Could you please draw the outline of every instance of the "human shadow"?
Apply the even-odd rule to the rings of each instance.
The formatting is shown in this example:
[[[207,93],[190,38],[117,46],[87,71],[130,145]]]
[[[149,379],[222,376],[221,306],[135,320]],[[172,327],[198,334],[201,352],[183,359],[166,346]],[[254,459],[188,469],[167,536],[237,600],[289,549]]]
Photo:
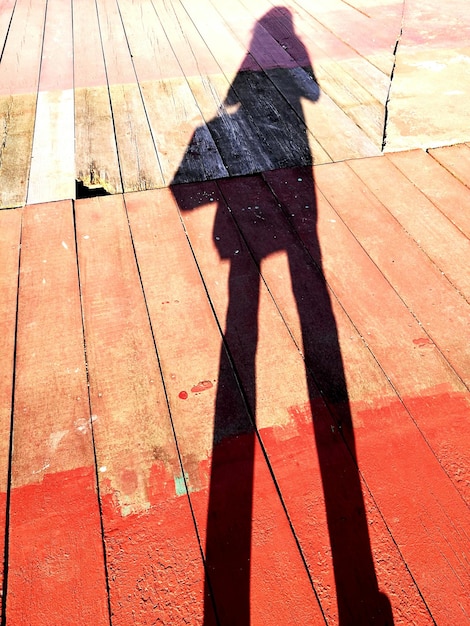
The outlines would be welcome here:
[[[189,211],[204,203],[178,183],[190,180],[194,159],[215,159],[199,150],[200,133],[210,133],[229,175],[272,172],[267,174],[239,179],[229,178],[218,182],[221,195],[214,224],[213,240],[221,259],[230,260],[229,297],[219,363],[205,548],[207,578],[205,624],[211,623],[213,597],[219,623],[247,626],[251,623],[250,565],[252,534],[254,459],[256,443],[256,354],[259,334],[260,266],[265,259],[280,252],[287,254],[293,293],[301,328],[301,338],[313,431],[311,448],[318,456],[334,574],[339,626],[393,625],[390,602],[378,587],[355,448],[355,442],[342,357],[330,296],[322,273],[321,248],[317,233],[317,208],[311,154],[301,99],[316,101],[320,94],[308,53],[295,32],[291,13],[283,7],[275,7],[255,24],[250,49],[229,90],[224,106],[237,108],[232,112],[223,111],[203,128],[197,129],[172,183],[172,191],[181,211]],[[276,40],[284,52],[272,66],[257,69],[253,59],[269,40]],[[307,554],[306,538],[298,536],[314,581],[316,574]],[[218,170],[209,161],[206,171]],[[242,393],[233,380],[237,376]],[[277,168],[286,168],[287,177]]]

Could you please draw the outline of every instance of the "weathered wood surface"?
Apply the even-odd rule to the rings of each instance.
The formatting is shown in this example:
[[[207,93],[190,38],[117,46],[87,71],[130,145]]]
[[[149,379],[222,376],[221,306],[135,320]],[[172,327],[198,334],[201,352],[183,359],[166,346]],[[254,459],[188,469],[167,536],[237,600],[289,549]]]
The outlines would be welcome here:
[[[27,196],[27,204],[55,201],[74,197],[75,191],[74,114],[72,6],[59,0],[48,0],[39,82],[31,164]]]
[[[127,0],[99,0],[68,4],[4,0],[0,6],[0,76],[3,126],[0,153],[1,208],[46,201],[106,193],[143,190],[168,186],[177,175],[178,182],[203,180],[303,164],[306,159],[320,163],[381,154],[395,44],[401,28],[402,3],[356,6],[339,0],[327,6],[324,2],[289,2],[275,8],[268,0],[226,2],[221,0],[199,2],[150,0],[138,3]],[[273,103],[271,113],[266,110],[265,102]],[[318,85],[311,79],[312,70]]]
[[[0,213],[0,353],[0,360],[2,364],[2,373],[0,377],[0,426],[1,430],[0,465],[0,526],[2,530],[0,534],[0,554],[5,555],[5,537],[7,506],[7,496],[9,489],[9,476],[11,445],[11,423],[12,415],[16,328],[18,288],[18,278],[22,211],[6,211]],[[1,570],[1,583],[3,588],[4,580],[4,570],[5,564],[3,558]],[[4,607],[2,602],[2,612]]]
[[[464,127],[458,145],[442,147],[441,127],[454,134],[467,86],[442,85],[466,59],[467,16],[458,0],[443,20],[436,0],[383,3],[379,0],[289,0],[282,8],[264,0],[143,0],[84,0],[72,3],[0,0],[0,206],[22,208],[0,211],[0,427],[0,552],[3,556],[3,620],[14,625],[92,624],[275,624],[424,626],[468,623],[470,612],[470,443],[467,425],[470,415],[470,277],[468,267],[470,228],[470,150]],[[427,151],[389,152],[390,147],[427,143],[433,133],[421,132],[434,109],[444,112]],[[402,85],[413,84],[413,107],[407,109]],[[432,46],[426,28],[439,13]],[[455,119],[444,116],[456,104]],[[389,91],[393,63],[395,88]]]
[[[13,624],[30,624],[35,625],[92,622],[103,626],[108,623],[108,606],[99,505],[97,492],[79,292],[72,202],[28,206],[24,211],[21,242],[14,380],[13,424],[8,516],[6,563],[7,571],[6,622]]]
[[[107,620],[107,593],[114,623],[126,625],[134,614],[142,622],[226,624],[234,614],[239,622],[287,623],[367,623],[371,616],[381,624],[421,625],[465,622],[468,610],[470,516],[468,511],[470,464],[466,423],[470,414],[468,383],[468,304],[463,295],[468,272],[464,254],[467,238],[455,207],[466,207],[470,191],[443,164],[426,153],[412,152],[342,163],[284,169],[251,176],[75,202],[75,218],[69,201],[2,212],[2,359],[6,366],[2,389],[4,523],[7,527],[5,599],[6,615],[11,623],[62,623],[67,612]],[[18,263],[20,267],[18,318],[15,322]],[[393,182],[393,193],[384,193],[383,180]],[[417,210],[427,218],[420,230]],[[8,443],[12,419],[13,451]]]
[[[17,0],[0,61],[0,208],[21,206],[25,204],[30,166],[35,118],[38,82],[46,7],[46,0]],[[4,9],[8,11],[8,3]]]

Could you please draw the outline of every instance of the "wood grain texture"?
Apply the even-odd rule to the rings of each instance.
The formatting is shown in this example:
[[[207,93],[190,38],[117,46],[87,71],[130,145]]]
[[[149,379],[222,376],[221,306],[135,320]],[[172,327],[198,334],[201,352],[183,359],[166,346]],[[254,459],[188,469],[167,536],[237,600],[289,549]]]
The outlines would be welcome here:
[[[470,270],[462,263],[463,259],[470,257],[470,241],[402,174],[388,161],[381,158],[350,162],[351,168],[362,180],[414,241],[424,252],[462,295],[470,303]],[[455,296],[449,296],[448,303],[450,304]],[[398,280],[390,280],[398,287]],[[402,254],[407,246],[402,245]],[[435,304],[438,298],[434,293]],[[406,196],[406,203],[402,200]],[[436,282],[442,283],[442,279]]]
[[[5,555],[5,540],[7,532],[7,494],[9,487],[9,478],[12,413],[13,409],[14,359],[15,358],[17,301],[22,211],[1,211],[0,216],[0,266],[2,270],[0,274],[0,358],[2,365],[2,374],[0,378],[0,426],[1,430],[0,445],[0,525],[3,530],[0,534],[0,554]],[[2,587],[5,576],[3,558],[0,573],[0,583]]]
[[[77,271],[72,206],[70,201],[53,204],[27,207],[24,212],[19,290],[14,420],[8,548],[8,573],[6,617],[9,623],[42,625],[92,621],[100,625],[108,623],[107,596],[99,510],[96,487]]]
[[[204,571],[199,546],[187,497],[178,487],[183,480],[159,365],[133,250],[123,198],[115,197],[77,201],[77,233],[92,407],[105,540],[107,552],[111,607],[116,624],[128,624],[129,615],[137,615],[139,623],[153,623],[157,619],[176,624],[192,621],[199,624],[204,587]]]
[[[113,117],[104,63],[100,32],[95,4],[94,0],[85,0],[79,4],[73,4],[74,44],[75,127],[75,179],[91,190],[100,188],[109,193],[122,193],[122,183],[117,151]]]
[[[446,217],[470,239],[470,196],[465,185],[454,176],[444,167],[439,164],[435,159],[425,152],[420,150],[415,150],[409,152],[393,153],[386,156],[405,174],[408,179],[416,185]]]
[[[170,404],[200,535],[205,547],[206,563],[219,619],[223,622],[233,620],[241,624],[251,617],[254,623],[276,624],[291,619],[323,624],[323,618],[260,445],[256,438],[229,359],[186,238],[170,191],[160,190],[151,195],[127,196],[137,256],[165,378],[168,382]],[[220,268],[215,267],[221,287],[226,282]],[[210,212],[205,220],[203,207],[200,214],[207,226],[211,225]],[[291,564],[288,572],[283,565],[287,561]],[[216,207],[216,196],[211,206]],[[199,318],[205,322],[195,324]]]
[[[49,0],[47,8],[38,95],[27,200],[29,204],[74,198],[75,193],[74,138],[73,56],[72,9],[71,3],[66,3],[55,0]]]
[[[29,175],[36,106],[36,99],[44,26],[46,1],[33,2],[28,0],[17,0],[7,40],[1,60],[0,73],[0,208],[22,206],[25,202]]]
[[[98,3],[98,11],[107,75],[110,86],[110,96],[114,119],[114,125],[124,191],[135,191],[164,186],[160,160],[155,147],[142,97],[129,51],[126,37],[116,2],[112,0]]]
[[[470,163],[470,147],[464,143],[457,145],[429,150],[429,154],[434,158],[453,175],[459,180],[468,186],[468,174]]]
[[[284,185],[282,177],[266,176],[280,199],[291,197],[289,208],[294,215],[293,221],[303,241],[316,260],[321,263],[328,283],[398,393],[405,407],[392,403],[382,411],[378,408],[358,414],[358,426],[366,425],[368,415],[380,415],[379,421],[391,419],[387,442],[381,442],[379,455],[375,444],[367,451],[372,426],[363,431],[357,430],[358,457],[361,470],[379,507],[390,525],[391,532],[434,618],[446,620],[465,614],[466,609],[461,605],[463,588],[454,578],[453,565],[442,578],[452,591],[452,601],[441,603],[427,576],[421,577],[423,546],[419,547],[412,538],[416,512],[422,525],[426,523],[421,517],[421,511],[428,510],[427,516],[441,515],[442,507],[447,508],[449,496],[460,511],[460,528],[450,541],[461,542],[468,520],[461,496],[466,494],[464,482],[460,480],[459,471],[468,446],[460,440],[461,429],[448,433],[441,405],[449,404],[449,410],[463,417],[468,411],[468,394],[460,381],[438,353],[427,349],[427,344],[412,340],[420,337],[421,328],[391,289],[378,285],[384,278],[374,267],[322,196],[317,194],[318,220],[318,234],[322,253],[321,258],[312,233],[312,224],[305,206],[311,197],[308,181],[308,172],[297,169]],[[318,166],[315,178],[321,191],[331,197],[341,188],[337,178],[327,178],[327,166]],[[400,466],[399,474],[408,476],[402,489],[388,491],[388,487],[398,476],[392,471],[396,449],[410,448]],[[403,505],[403,514],[398,516],[396,526],[392,519],[399,505],[388,500],[392,493],[403,493],[415,492],[412,498],[417,507],[410,516],[414,506],[409,499]],[[447,558],[436,554],[424,568],[429,572],[436,559],[446,568]],[[356,371],[365,374],[364,381],[368,385],[373,378],[363,364]],[[431,471],[436,478],[432,491],[427,489],[429,477]],[[429,548],[443,539],[438,530],[435,539],[430,539]],[[348,184],[348,208],[353,205],[350,194],[351,188]],[[345,203],[332,201],[339,212]],[[465,561],[458,556],[459,568],[466,568]],[[354,389],[354,378],[348,379],[348,388]],[[438,492],[443,504],[436,504],[435,498]],[[443,442],[443,428],[450,439]],[[439,565],[435,575],[440,580],[441,569]],[[446,485],[450,486],[449,476],[455,485],[450,489]],[[382,441],[381,427],[376,433]],[[348,351],[344,357],[347,365]],[[435,452],[441,463],[436,462]]]
[[[248,178],[243,181],[221,181],[220,186],[241,231],[261,269],[263,279],[296,345],[282,347],[283,361],[276,380],[292,376],[287,385],[294,390],[306,377],[309,392],[304,403],[288,406],[298,428],[297,437],[303,438],[302,453],[314,461],[303,458],[305,473],[305,491],[301,496],[286,478],[288,464],[266,431],[261,431],[276,476],[280,474],[280,489],[288,505],[288,511],[319,589],[328,616],[334,623],[351,620],[360,623],[372,615],[384,622],[388,619],[385,596],[379,595],[376,585],[385,592],[402,619],[429,622],[430,618],[413,588],[413,583],[402,574],[398,577],[408,590],[402,596],[398,591],[397,581],[389,572],[405,571],[402,558],[382,534],[380,543],[371,531],[379,515],[369,499],[369,495],[352,461],[353,457],[359,460],[360,471],[368,485],[371,474],[380,474],[374,448],[356,447],[352,426],[359,420],[360,407],[376,405],[378,398],[400,404],[368,353],[347,317],[329,293],[318,270],[307,257],[279,208],[277,200],[260,179]],[[332,608],[327,579],[326,554],[321,577],[313,564],[318,550],[307,521],[312,515],[316,524],[324,523],[323,533],[328,532],[334,570],[339,617]],[[260,308],[260,343],[257,354],[260,370],[257,374],[257,385],[264,382],[263,368],[276,369],[266,358],[261,341],[263,324],[267,324],[277,346],[281,334],[274,326],[271,316]],[[302,503],[320,499],[323,491],[326,520],[322,521],[313,507],[308,511]],[[315,197],[310,187],[309,210],[300,211],[297,205],[294,210],[299,219],[315,212]],[[265,255],[275,247],[284,252],[289,260],[289,270],[280,271],[279,252]],[[287,179],[279,173],[269,175],[281,190]],[[347,529],[339,523],[339,519],[348,519],[354,542],[347,539]],[[351,513],[366,509],[371,521],[366,525],[364,519]],[[283,429],[282,448],[289,445],[289,427]],[[263,406],[269,406],[274,384],[270,384],[269,395],[263,395]],[[284,368],[285,360],[294,351],[298,359]],[[310,485],[314,475],[322,478],[322,487]],[[407,618],[403,612],[409,602],[415,607]],[[302,189],[308,193],[309,177],[304,175]],[[351,563],[356,563],[358,571],[353,574],[349,571]],[[275,398],[276,407],[286,407],[281,399]],[[328,545],[328,539],[322,536],[322,545]],[[314,232],[309,240],[314,247]],[[386,461],[381,470],[388,472]],[[367,429],[373,430],[373,418]],[[271,345],[268,354],[276,353]],[[325,401],[331,413],[324,410]],[[250,212],[250,205],[258,209]],[[348,450],[341,435],[347,440]],[[303,427],[298,422],[301,415]],[[383,482],[390,481],[382,475]]]

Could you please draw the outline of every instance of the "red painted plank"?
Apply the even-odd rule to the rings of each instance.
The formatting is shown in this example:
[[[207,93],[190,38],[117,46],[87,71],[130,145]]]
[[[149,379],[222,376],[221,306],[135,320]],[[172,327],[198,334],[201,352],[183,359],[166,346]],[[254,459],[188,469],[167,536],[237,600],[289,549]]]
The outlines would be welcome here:
[[[199,31],[222,69],[230,83],[238,70],[242,60],[244,59],[244,69],[256,71],[259,67],[258,63],[246,55],[247,49],[240,41],[214,6],[209,0],[201,0],[197,7],[194,3],[183,0],[181,3],[194,22],[197,26]],[[204,20],[199,19],[202,14],[204,15]]]
[[[168,189],[157,192],[126,196],[133,239],[167,389],[169,401],[199,531],[204,547],[207,569],[220,623],[259,623],[268,624],[301,623],[324,624],[323,618],[261,448],[255,436],[215,319],[180,221],[175,203]],[[215,267],[218,281],[224,283],[225,269]],[[254,309],[247,293],[246,310]]]
[[[447,218],[470,239],[470,194],[467,187],[456,178],[427,153],[420,150],[387,154],[386,158],[392,161],[408,179],[416,185]]]
[[[166,623],[170,624],[201,623],[204,586],[204,570],[197,536],[187,498],[167,406],[166,398],[136,263],[122,195],[76,202],[77,237],[92,411],[103,514],[103,522],[113,623],[126,626],[131,618],[140,624]],[[214,623],[213,617],[207,612],[207,623]]]
[[[322,3],[318,6],[314,6],[305,0],[298,0],[298,4],[302,7],[311,18],[315,19],[332,32],[340,39],[361,55],[369,59],[378,67],[388,74],[391,69],[393,61],[393,50],[400,31],[401,20],[387,20],[379,26],[376,21],[355,10],[349,5],[339,0],[331,0],[328,4]]]
[[[18,211],[0,211],[0,218],[0,293],[0,361],[2,365],[2,374],[0,378],[0,502],[0,554],[4,555],[5,544],[6,514],[6,496],[8,488],[8,477],[10,454],[10,438],[13,398],[13,382],[17,303],[17,296],[21,224],[22,212]],[[4,574],[2,557],[2,567],[0,573],[0,585],[3,585]]]
[[[470,385],[470,345],[462,344],[462,338],[468,336],[469,305],[417,245],[403,230],[397,222],[364,184],[350,169],[357,168],[364,172],[363,176],[367,177],[368,161],[361,164],[351,162],[350,166],[343,163],[327,171],[321,170],[317,179],[321,189],[369,255],[409,308],[419,319],[431,341],[447,360],[464,382]],[[459,274],[461,286],[467,286],[468,272],[463,268]],[[392,196],[390,192],[387,201],[391,202]],[[383,160],[385,168],[388,162]],[[456,230],[456,239],[460,234]]]
[[[275,199],[269,197],[259,180],[223,181],[219,183],[234,216],[258,262],[262,262],[262,274],[281,312],[285,317],[328,404],[338,417],[351,448],[356,451],[360,470],[394,537],[411,571],[427,603],[436,614],[462,616],[466,610],[461,608],[465,585],[455,574],[454,565],[443,572],[448,556],[465,539],[469,522],[466,508],[403,406],[397,398],[362,342],[351,348],[351,338],[356,334],[350,327],[342,328],[341,355],[335,342],[337,307],[328,326],[328,306],[320,306],[321,299],[316,291],[310,295],[314,272],[301,247],[297,245]],[[309,236],[305,243],[318,254],[318,243],[314,230],[315,200],[311,178],[305,169],[303,179],[295,185],[296,177],[279,172],[266,174],[277,188],[284,188],[283,198]],[[418,532],[417,542],[426,546],[435,523],[441,529],[445,525],[450,533],[454,533],[455,527],[442,512],[441,507],[451,505],[459,519],[459,527],[453,536],[453,546],[443,546],[448,553],[444,559],[437,550],[428,562],[408,539],[416,524],[415,514],[402,501],[404,492],[411,493],[427,516],[420,522],[430,527]],[[292,297],[287,295],[289,284],[277,270],[276,263],[270,263],[271,256],[283,250],[289,255],[293,291],[296,295],[296,306],[292,306]],[[342,366],[346,371],[347,387],[352,398],[350,413],[341,404],[345,397],[340,395]],[[409,466],[408,460],[399,458],[396,451],[400,449],[409,449],[424,471]],[[447,585],[453,598],[452,608],[441,602],[441,584]],[[465,578],[466,559],[461,552],[454,563]],[[432,474],[435,492],[431,494],[425,490]],[[296,309],[302,321],[303,340],[299,336]],[[351,425],[356,417],[358,428],[356,445]],[[310,207],[300,212],[299,196]],[[438,534],[428,545],[433,551]],[[442,562],[438,568],[433,565],[434,558]],[[401,519],[398,525],[391,519],[396,515]],[[435,503],[436,493],[442,504]],[[296,512],[289,511],[292,520]],[[320,234],[320,246],[324,242]]]
[[[460,474],[469,467],[468,446],[455,419],[449,424],[446,413],[441,410],[446,397],[456,414],[463,420],[468,412],[467,390],[427,337],[421,325],[411,314],[355,239],[322,194],[317,194],[317,215],[305,207],[311,206],[311,191],[304,182],[311,175],[307,169],[286,173],[285,183],[276,183],[275,174],[265,176],[280,199],[294,214],[294,224],[315,260],[321,264],[331,286],[408,408],[425,436],[456,485],[468,499],[470,495]],[[342,189],[341,180],[318,166],[315,170],[315,179],[319,186],[332,194]],[[354,188],[347,186],[347,201],[335,203],[338,211],[351,204]],[[311,241],[316,218],[322,253]],[[413,400],[423,396],[423,402]]]
[[[367,513],[372,531],[370,536],[363,516],[356,513],[364,508],[361,481],[335,422],[331,419],[300,356],[302,346],[297,308],[302,306],[292,293],[286,256],[281,253],[285,240],[281,231],[268,230],[268,216],[264,213],[267,190],[258,198],[259,179],[252,178],[220,182],[225,193],[231,189],[230,206],[240,219],[244,234],[250,236],[245,227],[254,222],[255,253],[278,250],[278,254],[263,261],[275,277],[274,284],[296,319],[289,329],[296,336],[297,348],[262,281],[258,292],[258,271],[236,229],[215,185],[196,185],[174,188],[200,269],[217,315],[222,322],[227,311],[225,337],[260,430],[260,434],[328,621],[335,623],[338,617],[337,603],[343,620],[359,622],[364,619],[363,611],[370,616],[386,599],[377,592],[377,574],[381,590],[393,596],[395,611],[403,616],[403,624],[414,618],[417,623],[429,623],[429,617],[380,518],[366,491]],[[311,330],[332,338],[333,344],[329,351],[323,339],[324,351],[332,357],[330,367],[340,388],[341,371],[337,369],[339,354],[335,349],[329,301],[322,282],[312,278],[310,286],[304,291],[306,312],[311,306],[315,313]],[[302,266],[298,272],[312,276],[311,267]],[[232,278],[228,278],[228,260],[232,263]],[[247,305],[259,297],[259,308]],[[277,206],[271,195],[271,205]],[[253,362],[256,350],[256,368]]]
[[[375,159],[359,160],[348,164],[410,236],[418,247],[429,257],[462,295],[470,302],[470,271],[463,259],[470,258],[470,241],[387,159],[380,157]],[[407,240],[405,244],[399,247],[402,252],[414,243]],[[391,226],[391,230],[396,234],[397,242],[400,235],[398,228]],[[383,219],[381,224],[394,224],[389,220]],[[394,286],[400,284],[389,275]],[[393,239],[389,235],[388,244],[391,248]],[[436,292],[432,295],[436,302]],[[421,255],[416,251],[416,258]],[[410,266],[414,264],[407,259]]]
[[[92,443],[76,259],[72,206],[69,201],[47,205],[25,207],[23,223],[18,310],[12,473],[9,518],[8,568],[6,619],[9,624],[34,625],[77,623],[109,624],[104,562]]]
[[[318,194],[316,211],[310,170],[305,169],[265,174],[267,179],[288,211],[302,239],[318,265],[323,268],[327,281],[384,370],[383,392],[374,398],[374,383],[370,394],[369,385],[377,379],[377,367],[364,345],[357,350],[348,350],[347,332],[342,343],[348,388],[354,399],[364,398],[369,405],[362,409],[352,403],[353,421],[355,425],[359,467],[425,601],[436,622],[463,621],[468,612],[465,589],[468,585],[468,563],[460,542],[468,540],[468,509],[442,469],[429,447],[430,442],[457,488],[466,491],[456,468],[468,467],[468,442],[459,442],[463,431],[458,427],[449,433],[449,418],[442,408],[446,403],[449,411],[465,421],[470,406],[468,393],[439,358],[430,351],[416,350],[412,340],[420,328],[322,196]],[[319,177],[318,171],[338,167],[334,165],[313,168],[321,188],[333,190],[341,184],[337,180],[328,188],[326,171]],[[267,282],[284,314],[282,287],[276,288],[276,280]],[[392,381],[403,402],[393,400],[394,389],[388,385],[387,379]],[[348,206],[353,203],[354,189],[348,184]],[[451,554],[457,558],[451,566],[448,560]]]
[[[230,29],[260,67],[265,70],[275,68],[292,68],[298,66],[298,61],[289,54],[275,39],[270,31],[270,22],[269,15],[260,17],[259,22],[241,2],[234,0],[227,12],[227,7],[223,5],[218,9]],[[240,69],[251,69],[251,60],[247,58],[246,67],[244,62]],[[217,1],[213,4],[217,9]]]
[[[469,173],[470,169],[470,147],[464,143],[457,145],[429,150],[429,154],[459,180],[468,187],[470,186],[470,177]]]
[[[33,94],[37,91],[44,27],[46,0],[17,0],[12,22],[3,54],[0,67],[0,96],[26,94]]]
[[[141,83],[150,80],[162,80],[175,78],[181,75],[181,70],[174,51],[171,47],[154,6],[152,2],[136,3],[129,0],[119,0],[118,4],[135,66]]]

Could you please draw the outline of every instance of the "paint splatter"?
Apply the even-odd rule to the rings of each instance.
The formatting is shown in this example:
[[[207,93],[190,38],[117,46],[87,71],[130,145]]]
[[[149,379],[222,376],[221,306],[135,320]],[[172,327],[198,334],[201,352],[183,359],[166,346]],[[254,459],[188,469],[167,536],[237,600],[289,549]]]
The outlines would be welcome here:
[[[178,394],[179,398],[184,400],[188,398],[188,394],[187,392],[183,390]]]
[[[416,338],[418,339],[414,339],[413,342],[414,344],[420,347],[428,346],[432,346],[433,344],[433,342],[428,338]]]
[[[198,384],[191,388],[191,392],[194,393],[199,393],[203,391],[207,390],[213,387],[213,383],[210,381],[202,381],[198,383]]]

